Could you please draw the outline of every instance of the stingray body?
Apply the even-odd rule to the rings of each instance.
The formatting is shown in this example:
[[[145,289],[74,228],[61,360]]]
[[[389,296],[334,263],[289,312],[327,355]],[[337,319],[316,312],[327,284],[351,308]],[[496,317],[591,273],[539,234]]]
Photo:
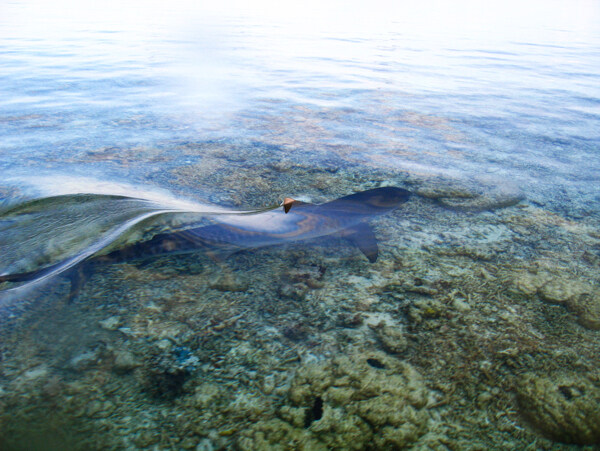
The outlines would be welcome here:
[[[190,252],[200,249],[207,249],[218,255],[227,255],[240,250],[264,247],[334,235],[345,237],[357,245],[372,263],[377,259],[378,251],[376,239],[367,221],[372,218],[393,210],[408,199],[409,192],[401,188],[383,187],[357,193],[326,203],[318,205],[295,201],[288,204],[289,212],[282,208],[251,215],[224,215],[216,218],[218,223],[179,232],[160,234],[148,241],[135,244],[98,258],[104,261],[124,261],[147,258],[155,255]]]
[[[226,256],[237,251],[312,239],[332,235],[345,237],[354,243],[372,263],[377,260],[378,248],[375,236],[367,221],[370,219],[395,209],[409,198],[410,193],[402,188],[390,187],[383,187],[360,192],[329,202],[317,205],[291,200],[279,208],[254,214],[219,215],[214,218],[217,223],[176,232],[159,234],[149,240],[133,244],[105,255],[89,258],[68,274],[72,281],[72,289],[76,291],[81,287],[89,268],[101,263],[120,262],[143,259],[166,254],[195,252],[202,249],[218,256]],[[49,267],[35,271],[0,276],[0,281],[20,282],[34,280],[43,272],[47,272]]]

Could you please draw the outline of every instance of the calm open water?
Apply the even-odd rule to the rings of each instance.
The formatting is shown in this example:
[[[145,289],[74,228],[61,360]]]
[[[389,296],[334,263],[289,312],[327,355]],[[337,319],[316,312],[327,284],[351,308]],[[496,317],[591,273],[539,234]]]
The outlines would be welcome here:
[[[600,7],[594,1],[580,1],[567,5],[556,2],[533,2],[483,6],[470,2],[426,2],[421,6],[313,5],[289,10],[269,3],[252,6],[233,3],[221,8],[179,3],[168,8],[156,3],[135,2],[125,7],[89,6],[74,3],[8,2],[0,6],[0,167],[3,184],[21,184],[6,178],[33,174],[86,176],[174,189],[165,173],[170,169],[201,162],[202,155],[183,155],[179,144],[218,141],[230,145],[267,150],[243,155],[250,165],[261,164],[261,159],[285,157],[312,166],[362,164],[367,168],[396,168],[466,179],[488,174],[501,183],[517,183],[531,200],[576,214],[597,211],[600,131],[599,111]],[[210,196],[199,188],[188,195]],[[160,148],[160,157],[147,149]],[[127,152],[126,164],[119,157]]]

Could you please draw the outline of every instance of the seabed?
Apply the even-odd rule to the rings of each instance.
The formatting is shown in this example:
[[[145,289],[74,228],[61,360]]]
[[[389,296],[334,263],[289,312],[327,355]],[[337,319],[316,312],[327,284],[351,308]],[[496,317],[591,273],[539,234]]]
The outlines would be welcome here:
[[[67,303],[68,281],[59,279],[32,298],[29,310],[0,332],[0,446],[3,450],[182,449],[202,450],[447,449],[579,449],[600,444],[600,288],[600,231],[598,216],[568,217],[531,202],[519,193],[469,187],[445,181],[388,175],[387,183],[406,187],[416,194],[410,202],[373,223],[380,245],[380,259],[371,265],[359,251],[333,239],[326,246],[310,243],[240,252],[220,265],[201,253],[110,265],[98,270],[76,299]],[[242,175],[243,193],[233,204],[275,195],[268,171],[262,178]],[[325,171],[299,179],[292,164],[272,169],[317,192],[319,187],[307,181],[341,177]],[[341,195],[382,182],[366,175],[363,180],[351,176],[335,186]]]

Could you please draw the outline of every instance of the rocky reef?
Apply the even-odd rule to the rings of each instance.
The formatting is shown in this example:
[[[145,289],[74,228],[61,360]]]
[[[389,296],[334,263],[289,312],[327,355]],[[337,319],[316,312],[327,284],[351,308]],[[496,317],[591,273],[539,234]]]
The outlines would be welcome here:
[[[281,408],[276,418],[266,421],[260,421],[242,433],[239,442],[240,449],[283,449],[290,446],[296,449],[363,449],[373,446],[377,448],[405,448],[415,442],[427,431],[429,416],[425,408],[428,400],[428,391],[419,373],[407,363],[403,363],[380,352],[360,353],[350,353],[335,357],[327,361],[305,365],[294,376],[287,397],[289,403]]]
[[[600,441],[600,390],[598,374],[581,375],[567,370],[561,370],[546,375],[524,374],[519,380],[517,386],[517,396],[520,408],[524,416],[535,428],[552,439],[561,442],[582,445],[597,445]]]
[[[202,450],[233,449],[559,449],[592,449],[600,445],[599,417],[600,241],[597,216],[571,218],[524,199],[519,192],[480,182],[465,184],[392,171],[363,174],[352,165],[338,173],[326,169],[309,171],[298,162],[280,159],[231,179],[230,205],[264,197],[265,205],[295,189],[321,200],[379,184],[402,185],[418,194],[402,208],[373,222],[381,253],[373,265],[341,239],[238,253],[221,265],[201,253],[99,267],[77,298],[67,303],[68,283],[60,279],[31,296],[29,310],[0,332],[0,449],[181,449]],[[216,183],[227,174],[191,168],[170,173],[182,183]],[[217,166],[226,162],[226,151],[214,144],[206,158]]]

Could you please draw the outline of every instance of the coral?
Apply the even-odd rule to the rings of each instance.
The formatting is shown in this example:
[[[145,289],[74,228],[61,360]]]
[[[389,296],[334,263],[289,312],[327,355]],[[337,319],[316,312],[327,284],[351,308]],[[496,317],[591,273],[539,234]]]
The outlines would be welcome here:
[[[153,182],[180,175],[179,186],[200,197],[205,187],[223,185],[223,191],[205,189],[210,202],[263,206],[297,194],[318,203],[367,187],[404,184],[419,192],[402,210],[373,221],[381,257],[373,265],[341,239],[241,252],[217,264],[204,254],[170,256],[135,264],[99,265],[76,302],[64,303],[65,280],[40,294],[38,306],[0,335],[0,447],[27,448],[36,430],[45,445],[57,440],[56,449],[264,449],[268,450],[383,449],[568,449],[559,442],[597,444],[599,379],[589,376],[597,368],[600,320],[598,218],[575,220],[529,204],[509,209],[477,213],[456,211],[497,208],[512,197],[464,182],[421,181],[421,176],[327,168],[309,169],[313,163],[277,154],[264,147],[235,151],[244,157],[232,162],[227,158],[230,145],[215,143],[206,149],[190,144],[190,167],[154,173]],[[183,220],[153,223],[149,233],[180,226]],[[262,155],[235,180],[233,176],[257,151]],[[426,387],[415,369],[428,376]],[[149,238],[131,233],[126,240]]]
[[[261,450],[280,451],[292,449],[303,451],[325,451],[328,449],[325,444],[314,438],[309,431],[297,428],[282,420],[278,419],[271,419],[271,420],[260,422],[254,427],[244,432],[238,443],[238,447],[244,451]]]
[[[565,305],[569,310],[577,315],[578,322],[586,328],[596,330],[600,329],[600,297],[596,288],[580,278],[565,272],[562,268],[557,267],[533,272],[521,272],[514,278],[513,282],[516,293],[529,297],[538,296],[546,302]],[[551,266],[547,263],[541,263],[546,267]],[[539,266],[538,262],[532,267]]]
[[[440,178],[434,178],[424,181],[422,185],[416,190],[416,194],[422,197],[434,200],[443,206],[457,210],[466,211],[476,211],[493,210],[501,208],[505,208],[517,204],[525,198],[524,194],[515,186],[508,185],[505,183],[499,184],[497,180],[478,180],[478,184],[470,184],[465,182]]]
[[[427,431],[429,416],[425,408],[428,392],[420,375],[409,364],[401,362],[380,352],[355,352],[347,355],[338,356],[326,361],[302,366],[294,377],[288,394],[289,404],[280,409],[279,418],[259,423],[243,432],[239,444],[244,449],[279,449],[274,445],[283,442],[277,437],[291,437],[297,449],[362,449],[373,445],[380,449],[399,449],[408,446],[416,441]]]
[[[586,377],[579,374],[564,372],[541,376],[530,373],[523,375],[517,385],[517,399],[523,416],[537,429],[550,438],[557,441],[582,445],[600,444],[600,388]]]
[[[578,317],[578,322],[586,328],[596,330],[600,330],[600,296],[596,291],[591,294],[583,293],[581,295],[571,299],[568,304],[570,310],[572,310]]]
[[[381,343],[384,350],[392,354],[401,353],[406,350],[408,343],[406,338],[400,326],[391,326],[384,324],[380,324],[372,327]]]
[[[552,277],[552,275],[546,272],[538,272],[534,273],[530,272],[519,272],[516,276],[513,282],[517,292],[526,296],[532,296],[537,294],[538,290],[544,286]]]

